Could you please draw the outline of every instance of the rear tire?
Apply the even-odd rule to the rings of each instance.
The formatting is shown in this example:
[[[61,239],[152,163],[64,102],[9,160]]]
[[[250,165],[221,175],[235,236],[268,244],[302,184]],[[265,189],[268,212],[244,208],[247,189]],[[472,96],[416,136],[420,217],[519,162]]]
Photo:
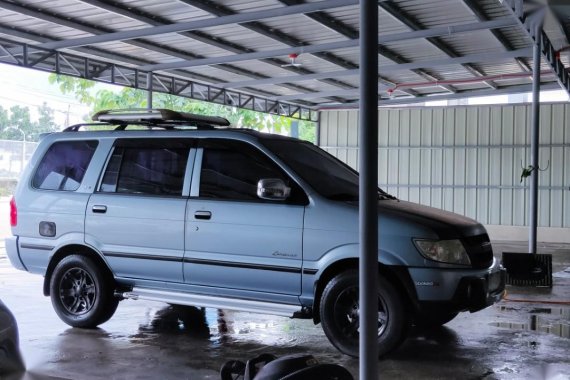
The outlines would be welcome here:
[[[355,269],[340,273],[328,283],[323,292],[320,307],[320,316],[323,329],[330,342],[341,352],[352,357],[359,357],[359,298],[358,273]],[[409,323],[403,301],[398,291],[384,278],[380,276],[378,292],[378,353],[380,357],[394,350],[405,339]]]
[[[62,321],[73,327],[94,328],[110,319],[116,310],[120,299],[114,297],[115,284],[111,275],[99,267],[91,258],[80,255],[70,255],[61,260],[54,269],[50,283],[50,292],[52,304],[56,312]]]

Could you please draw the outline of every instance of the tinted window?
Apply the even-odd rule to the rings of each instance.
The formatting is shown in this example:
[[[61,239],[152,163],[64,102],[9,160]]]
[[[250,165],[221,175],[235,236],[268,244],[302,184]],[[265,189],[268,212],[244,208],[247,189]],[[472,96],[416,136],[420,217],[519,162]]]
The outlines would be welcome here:
[[[266,139],[263,143],[300,177],[319,193],[327,198],[332,200],[355,201],[359,199],[359,178],[358,173],[332,155],[310,143],[293,140],[279,139]],[[395,197],[387,193],[381,189],[378,189],[379,195],[379,199],[395,199]]]
[[[48,190],[53,190],[74,191],[78,189],[84,176],[98,143],[97,141],[61,141],[53,144],[48,150],[42,159],[34,176],[32,182],[32,186],[36,188]]]
[[[204,150],[202,164],[199,197],[209,198],[241,200],[260,200],[257,195],[257,182],[263,178],[278,178],[283,180],[288,186],[292,187],[291,200],[298,202],[304,195],[300,189],[294,184],[276,164],[256,148],[249,144],[237,141],[209,141],[204,144]]]
[[[335,158],[319,148],[311,144],[287,140],[277,140],[267,139],[264,143],[278,156],[297,173],[300,177],[308,183],[319,193],[330,199],[357,200],[359,193],[359,181],[358,174]]]
[[[182,146],[165,146],[116,146],[105,171],[100,190],[104,192],[159,195],[182,195],[183,183],[190,148]]]

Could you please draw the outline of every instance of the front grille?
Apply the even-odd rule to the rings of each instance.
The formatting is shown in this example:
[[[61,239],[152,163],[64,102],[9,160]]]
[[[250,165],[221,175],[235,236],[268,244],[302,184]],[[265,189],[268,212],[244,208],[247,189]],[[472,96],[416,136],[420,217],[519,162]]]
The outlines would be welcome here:
[[[483,234],[476,236],[464,238],[463,237],[462,241],[469,257],[473,268],[481,269],[488,268],[492,265],[493,261],[493,253],[491,243],[487,234]]]

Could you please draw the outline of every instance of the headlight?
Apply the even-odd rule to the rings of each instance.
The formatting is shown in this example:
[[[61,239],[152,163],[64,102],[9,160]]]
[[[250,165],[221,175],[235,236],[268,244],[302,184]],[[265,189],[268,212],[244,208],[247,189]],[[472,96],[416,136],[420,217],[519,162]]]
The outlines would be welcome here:
[[[423,256],[430,260],[447,263],[465,265],[471,265],[470,260],[460,240],[441,240],[437,241],[427,240],[418,240],[414,240],[416,246]]]

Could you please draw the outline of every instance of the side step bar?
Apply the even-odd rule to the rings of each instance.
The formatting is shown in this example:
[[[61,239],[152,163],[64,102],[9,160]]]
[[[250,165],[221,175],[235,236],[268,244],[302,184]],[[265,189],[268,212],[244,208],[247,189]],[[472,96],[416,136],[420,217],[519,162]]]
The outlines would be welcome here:
[[[142,288],[135,287],[131,291],[122,293],[121,296],[126,299],[131,299],[135,300],[140,299],[170,303],[171,304],[213,308],[235,310],[258,313],[262,313],[289,317],[293,317],[296,314],[301,312],[301,305],[281,304],[266,302],[216,296],[217,297],[203,295]]]

